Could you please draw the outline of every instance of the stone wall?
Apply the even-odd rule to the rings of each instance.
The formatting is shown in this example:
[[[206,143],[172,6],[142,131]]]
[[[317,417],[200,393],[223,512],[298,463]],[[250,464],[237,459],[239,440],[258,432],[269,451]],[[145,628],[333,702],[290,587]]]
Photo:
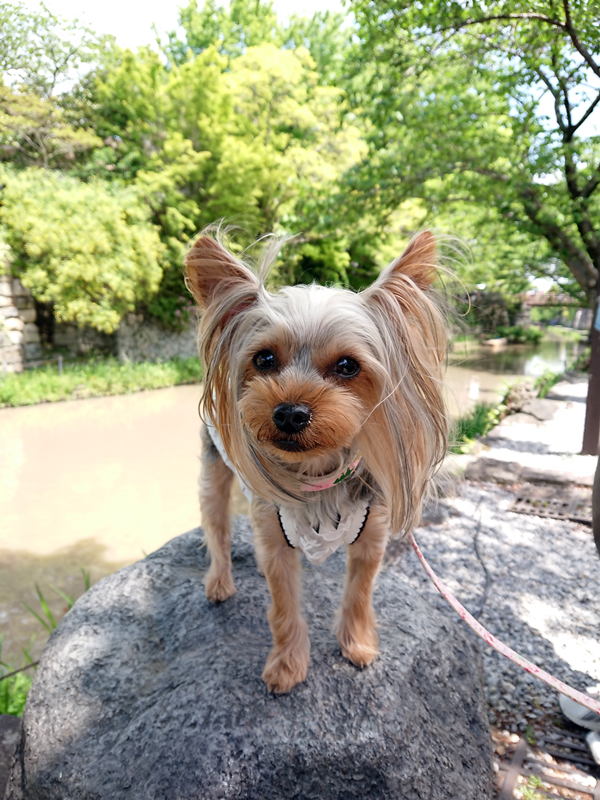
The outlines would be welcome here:
[[[20,279],[12,277],[8,274],[0,274],[0,360],[2,371],[11,372],[21,372],[27,362],[35,361],[41,357],[40,336],[38,328],[35,323],[36,317],[35,303],[30,291],[21,283]]]
[[[52,339],[52,344],[57,348],[66,349],[71,356],[87,356],[92,351],[114,354],[116,347],[116,334],[107,334],[87,326],[81,328],[73,324],[67,323],[55,323]]]
[[[197,321],[194,313],[190,326],[181,332],[168,331],[161,327],[157,323],[145,318],[140,314],[128,314],[122,321],[116,335],[116,350],[120,361],[150,361],[165,360],[177,357],[184,358],[197,356],[196,333]]]

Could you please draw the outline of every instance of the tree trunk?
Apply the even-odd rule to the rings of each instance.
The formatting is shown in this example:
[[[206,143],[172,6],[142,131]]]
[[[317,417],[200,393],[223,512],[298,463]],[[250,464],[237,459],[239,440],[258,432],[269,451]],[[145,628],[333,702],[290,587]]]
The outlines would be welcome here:
[[[598,455],[600,451],[600,293],[597,293],[591,331],[591,355],[589,371],[589,382],[584,433],[582,451],[583,455]]]
[[[598,552],[600,555],[600,459],[599,457],[596,469],[592,498],[592,518],[593,534]]]

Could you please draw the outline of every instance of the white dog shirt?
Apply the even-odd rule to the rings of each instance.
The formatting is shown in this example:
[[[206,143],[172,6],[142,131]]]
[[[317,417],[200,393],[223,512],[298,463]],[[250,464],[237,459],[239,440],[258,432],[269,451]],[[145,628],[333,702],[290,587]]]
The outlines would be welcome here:
[[[353,544],[359,537],[366,524],[370,509],[367,502],[361,501],[356,504],[351,511],[338,519],[335,523],[331,520],[321,521],[316,530],[303,515],[299,515],[297,508],[278,507],[277,512],[282,531],[289,546],[300,549],[312,564],[321,565],[329,556],[343,545]],[[237,477],[242,493],[251,503],[252,499],[252,491],[244,482],[239,473],[229,458],[217,430],[210,422],[206,422],[208,432],[213,443],[226,465]],[[351,473],[351,469],[339,477],[338,482],[346,478]],[[353,469],[358,462],[354,462]]]

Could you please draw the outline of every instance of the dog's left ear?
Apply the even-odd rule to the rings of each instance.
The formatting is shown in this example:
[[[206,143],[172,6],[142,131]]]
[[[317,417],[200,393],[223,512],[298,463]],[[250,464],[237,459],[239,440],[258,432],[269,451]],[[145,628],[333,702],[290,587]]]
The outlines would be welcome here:
[[[239,262],[218,242],[209,236],[203,235],[195,243],[186,256],[184,261],[187,271],[187,285],[203,312],[214,302],[223,300],[227,295],[236,293],[244,307],[250,305],[257,294],[259,289],[258,279],[253,272]]]
[[[417,287],[422,290],[427,289],[436,278],[436,238],[430,231],[424,231],[413,238],[401,256],[384,269],[377,279],[365,292],[365,296],[376,295],[381,291],[390,292],[402,303],[405,296],[407,284],[406,277]]]

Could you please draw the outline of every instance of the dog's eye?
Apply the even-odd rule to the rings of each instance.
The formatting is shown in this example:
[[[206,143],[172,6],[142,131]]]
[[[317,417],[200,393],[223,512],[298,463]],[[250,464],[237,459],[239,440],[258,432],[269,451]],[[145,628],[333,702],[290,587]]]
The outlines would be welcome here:
[[[253,359],[254,366],[260,371],[266,371],[275,368],[276,364],[275,354],[268,350],[263,350],[256,354]]]
[[[352,358],[345,356],[338,360],[333,369],[334,373],[343,377],[355,377],[360,371],[360,365]]]

